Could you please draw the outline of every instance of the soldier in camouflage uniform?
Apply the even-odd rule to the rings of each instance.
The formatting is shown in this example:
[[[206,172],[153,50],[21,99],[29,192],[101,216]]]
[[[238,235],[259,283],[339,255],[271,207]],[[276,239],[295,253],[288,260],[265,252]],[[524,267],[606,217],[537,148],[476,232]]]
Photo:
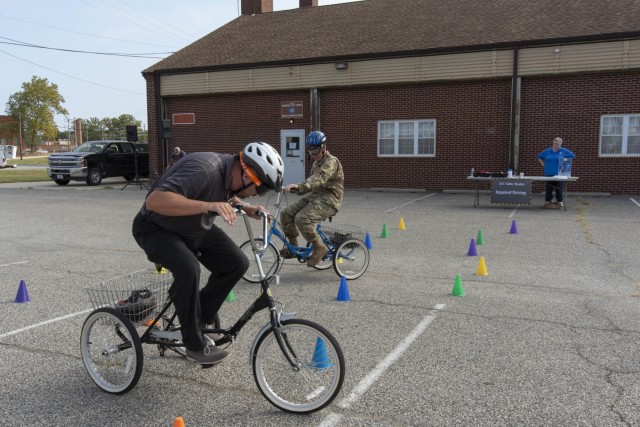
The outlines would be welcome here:
[[[307,261],[307,266],[312,267],[318,264],[329,251],[316,232],[316,225],[337,213],[341,206],[344,195],[344,175],[340,161],[326,150],[326,135],[319,131],[313,131],[306,137],[306,145],[307,151],[313,161],[310,176],[299,184],[288,184],[283,190],[302,195],[310,193],[281,212],[281,223],[285,234],[291,245],[298,246],[298,230],[307,241],[314,244],[314,248],[310,257]],[[286,247],[281,250],[283,257],[288,258],[292,257]]]

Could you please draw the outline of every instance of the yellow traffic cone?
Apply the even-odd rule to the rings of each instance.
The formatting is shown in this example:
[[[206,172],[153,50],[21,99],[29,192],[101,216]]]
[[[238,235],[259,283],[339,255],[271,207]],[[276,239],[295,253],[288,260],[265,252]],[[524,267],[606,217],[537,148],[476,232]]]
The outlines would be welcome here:
[[[484,257],[480,257],[480,259],[477,268],[476,275],[479,276],[488,276],[488,273],[485,262]]]
[[[405,229],[405,224],[403,219],[401,216],[399,223],[399,227],[398,225],[399,230],[405,230],[406,228]]]

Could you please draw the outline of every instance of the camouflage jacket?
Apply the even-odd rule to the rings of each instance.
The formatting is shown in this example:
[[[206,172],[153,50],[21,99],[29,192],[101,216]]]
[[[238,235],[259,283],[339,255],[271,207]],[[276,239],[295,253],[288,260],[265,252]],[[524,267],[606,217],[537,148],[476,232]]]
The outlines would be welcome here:
[[[310,176],[302,182],[298,184],[298,189],[297,194],[302,195],[307,193],[311,193],[308,197],[310,200],[321,199],[337,209],[340,209],[344,195],[344,176],[342,167],[340,161],[327,151],[324,157],[320,160],[313,163]]]

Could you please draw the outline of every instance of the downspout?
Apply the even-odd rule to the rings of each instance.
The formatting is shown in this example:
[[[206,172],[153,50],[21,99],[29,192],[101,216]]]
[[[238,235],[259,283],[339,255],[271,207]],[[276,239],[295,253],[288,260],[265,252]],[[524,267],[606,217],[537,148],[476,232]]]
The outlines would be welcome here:
[[[513,62],[512,85],[511,105],[510,128],[509,168],[518,171],[519,165],[519,134],[520,112],[520,89],[521,81],[518,75],[518,56],[519,50],[517,46],[515,46],[513,52]]]
[[[160,74],[159,70],[154,71],[155,77],[156,106],[157,112],[157,130],[158,134],[157,143],[158,161],[157,168],[158,172],[158,176],[160,176],[164,170],[165,160],[165,155],[163,147],[163,112],[161,96],[161,89]]]
[[[320,130],[320,115],[319,104],[318,89],[313,87],[310,91],[310,127],[309,131]]]

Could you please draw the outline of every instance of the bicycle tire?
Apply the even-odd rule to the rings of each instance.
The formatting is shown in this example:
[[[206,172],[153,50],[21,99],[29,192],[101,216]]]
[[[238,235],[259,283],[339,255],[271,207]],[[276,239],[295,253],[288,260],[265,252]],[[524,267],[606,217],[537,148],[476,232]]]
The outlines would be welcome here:
[[[282,264],[279,252],[273,243],[269,242],[265,251],[262,255],[262,265],[265,276],[269,279],[278,273]],[[251,244],[251,240],[248,240],[240,245],[240,250],[249,258],[249,267],[243,276],[243,279],[251,283],[260,283],[260,279],[259,272]],[[259,244],[263,244],[264,239],[258,238],[254,240]]]
[[[318,270],[325,270],[332,267],[333,263],[333,259],[330,257],[331,253],[329,253],[318,263],[312,267]],[[308,247],[312,244],[308,242],[306,247]]]
[[[362,276],[368,267],[370,259],[370,253],[365,243],[359,240],[353,239],[344,242],[338,247],[334,255],[333,264],[335,272],[341,277],[343,276],[349,280],[354,280]]]
[[[254,378],[261,393],[273,405],[286,412],[304,414],[315,412],[329,405],[339,393],[343,384],[345,372],[345,365],[343,353],[336,340],[326,329],[316,323],[302,319],[283,320],[281,331],[292,358],[298,362],[295,369],[288,361],[280,348],[272,328],[267,329],[258,340],[251,358]]]
[[[82,327],[80,344],[83,363],[91,379],[104,391],[113,394],[123,394],[131,390],[138,383],[143,367],[143,352],[140,338],[133,324],[120,312],[110,307],[104,307],[95,310],[88,316]]]

